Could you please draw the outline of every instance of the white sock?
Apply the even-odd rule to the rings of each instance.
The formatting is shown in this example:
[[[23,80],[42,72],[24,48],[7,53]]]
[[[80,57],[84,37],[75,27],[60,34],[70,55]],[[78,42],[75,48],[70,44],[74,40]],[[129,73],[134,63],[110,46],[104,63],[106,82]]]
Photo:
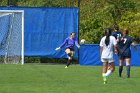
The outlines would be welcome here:
[[[111,70],[107,70],[106,74],[105,74],[107,77],[112,74],[112,71]]]
[[[102,76],[106,76],[106,73],[102,73]]]

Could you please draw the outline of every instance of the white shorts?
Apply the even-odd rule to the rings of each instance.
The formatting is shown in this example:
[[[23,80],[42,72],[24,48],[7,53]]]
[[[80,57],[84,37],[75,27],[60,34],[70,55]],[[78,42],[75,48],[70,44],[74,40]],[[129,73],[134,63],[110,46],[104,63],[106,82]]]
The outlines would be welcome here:
[[[109,59],[101,58],[102,63],[103,62],[107,62],[110,63],[114,62],[114,59]]]

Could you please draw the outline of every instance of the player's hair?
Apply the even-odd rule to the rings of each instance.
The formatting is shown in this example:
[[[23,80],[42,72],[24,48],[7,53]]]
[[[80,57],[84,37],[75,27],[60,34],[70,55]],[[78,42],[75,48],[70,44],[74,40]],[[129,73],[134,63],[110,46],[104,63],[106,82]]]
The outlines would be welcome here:
[[[114,28],[115,30],[119,30],[119,26],[116,24],[114,24]]]
[[[105,28],[105,35],[106,37],[105,42],[106,46],[108,46],[110,42],[110,38],[112,31],[112,29],[111,28],[107,28],[106,30]]]
[[[129,30],[126,28],[125,30],[124,28],[124,32],[127,36],[129,34]]]
[[[70,35],[72,35],[73,33],[77,34],[75,32],[71,32]]]

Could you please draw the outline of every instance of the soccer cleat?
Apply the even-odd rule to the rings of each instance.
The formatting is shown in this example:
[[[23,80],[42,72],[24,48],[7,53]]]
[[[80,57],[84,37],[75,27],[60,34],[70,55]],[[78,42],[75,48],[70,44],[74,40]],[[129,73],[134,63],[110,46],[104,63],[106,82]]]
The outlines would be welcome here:
[[[68,68],[68,66],[65,66],[65,68]]]
[[[105,85],[107,82],[104,82]]]
[[[104,85],[105,84],[107,83],[107,76],[103,76]]]

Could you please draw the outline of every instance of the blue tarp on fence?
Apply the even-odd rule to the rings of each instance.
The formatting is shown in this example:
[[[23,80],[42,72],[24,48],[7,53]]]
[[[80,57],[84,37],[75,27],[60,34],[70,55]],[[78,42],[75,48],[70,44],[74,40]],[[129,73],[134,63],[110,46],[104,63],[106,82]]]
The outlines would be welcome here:
[[[82,46],[81,44],[80,51],[79,61],[80,65],[85,65],[94,66],[98,66],[102,65],[102,62],[100,60],[100,48],[98,44],[94,45],[96,44],[83,44]],[[132,50],[131,54],[132,52],[131,65],[134,66],[140,66],[140,45],[137,45],[138,49],[137,53],[136,51],[133,46],[132,48],[131,46],[131,52]],[[119,64],[117,55],[114,55],[115,63],[115,65],[119,66],[117,65]]]
[[[24,30],[25,38],[24,42],[25,46],[24,45],[25,52],[25,56],[43,56],[55,58],[64,58],[66,57],[65,53],[63,49],[60,51],[56,52],[55,49],[55,48],[60,46],[64,40],[65,38],[69,36],[71,32],[76,32],[78,37],[78,17],[79,8],[46,8],[42,7],[38,8],[32,7],[0,7],[0,10],[24,10],[24,21],[25,19]],[[77,54],[74,56],[77,57]]]

